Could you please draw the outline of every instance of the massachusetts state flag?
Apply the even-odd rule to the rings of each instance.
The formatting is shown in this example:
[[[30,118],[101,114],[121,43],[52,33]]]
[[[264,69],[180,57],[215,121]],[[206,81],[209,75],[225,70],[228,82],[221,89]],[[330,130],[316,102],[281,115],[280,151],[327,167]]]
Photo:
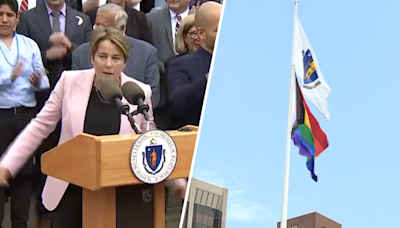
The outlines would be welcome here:
[[[292,63],[295,67],[295,72],[297,76],[301,79],[301,86],[302,92],[305,98],[313,103],[325,118],[329,120],[330,116],[328,107],[327,102],[327,98],[331,90],[324,78],[319,66],[316,56],[312,47],[306,35],[300,22],[299,17],[296,20],[296,25],[294,31],[294,39],[293,50]]]

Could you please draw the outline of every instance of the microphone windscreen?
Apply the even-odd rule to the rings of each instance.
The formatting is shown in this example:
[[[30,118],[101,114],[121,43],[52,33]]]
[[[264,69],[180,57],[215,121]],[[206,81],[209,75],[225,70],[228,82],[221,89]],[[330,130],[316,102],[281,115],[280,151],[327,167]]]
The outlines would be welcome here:
[[[145,100],[145,96],[144,92],[140,87],[140,86],[135,83],[131,81],[129,81],[124,84],[121,89],[124,96],[130,104],[135,105],[139,105],[138,102],[139,99]]]
[[[122,92],[117,82],[113,80],[109,79],[104,79],[106,80],[102,80],[99,90],[102,97],[108,102],[112,104],[116,103],[115,102],[115,99],[118,98],[122,99]]]

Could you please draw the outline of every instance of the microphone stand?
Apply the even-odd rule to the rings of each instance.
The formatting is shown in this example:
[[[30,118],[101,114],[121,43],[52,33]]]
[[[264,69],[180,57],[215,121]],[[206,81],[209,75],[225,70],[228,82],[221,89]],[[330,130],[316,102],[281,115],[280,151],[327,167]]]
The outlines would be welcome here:
[[[126,115],[130,123],[132,128],[135,132],[137,134],[141,134],[142,132],[139,126],[138,127],[133,117],[129,112],[129,110],[126,112],[122,114]]]
[[[140,128],[136,123],[133,117],[130,113],[130,109],[129,105],[123,104],[120,99],[115,99],[115,102],[119,108],[120,113],[126,116],[127,116],[128,120],[129,121],[132,128],[135,132],[137,134],[141,134],[142,132],[142,130]]]
[[[134,111],[130,114],[133,116],[140,114],[143,114],[145,118],[147,127],[147,131],[149,131],[150,127],[150,123],[148,113],[147,113],[149,109],[149,106],[146,104],[142,102],[139,102],[139,104],[137,110]]]

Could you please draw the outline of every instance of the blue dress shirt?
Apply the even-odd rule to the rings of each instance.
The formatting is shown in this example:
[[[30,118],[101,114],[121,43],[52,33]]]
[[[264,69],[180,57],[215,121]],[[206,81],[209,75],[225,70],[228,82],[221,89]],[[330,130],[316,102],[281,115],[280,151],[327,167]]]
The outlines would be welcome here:
[[[38,91],[46,89],[50,87],[48,78],[45,72],[43,64],[40,50],[35,41],[25,36],[15,33],[10,48],[8,48],[0,39],[0,61],[1,65],[0,70],[0,109],[8,109],[16,107],[36,107],[35,91]],[[14,69],[18,62],[23,62],[21,74],[13,81],[10,79]],[[35,72],[41,73],[41,77],[38,83],[37,87],[32,86],[29,80],[31,75]]]

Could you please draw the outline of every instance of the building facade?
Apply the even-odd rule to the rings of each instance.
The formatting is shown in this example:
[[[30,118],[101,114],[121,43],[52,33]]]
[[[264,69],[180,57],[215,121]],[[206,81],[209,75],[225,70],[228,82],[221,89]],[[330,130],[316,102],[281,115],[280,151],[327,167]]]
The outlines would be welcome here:
[[[188,199],[185,216],[183,228],[226,228],[226,216],[227,204],[228,190],[194,178],[192,178]]]
[[[287,220],[287,228],[342,228],[342,225],[331,219],[319,213],[314,211],[314,212],[304,215]],[[279,221],[276,228],[280,228],[280,222]]]

